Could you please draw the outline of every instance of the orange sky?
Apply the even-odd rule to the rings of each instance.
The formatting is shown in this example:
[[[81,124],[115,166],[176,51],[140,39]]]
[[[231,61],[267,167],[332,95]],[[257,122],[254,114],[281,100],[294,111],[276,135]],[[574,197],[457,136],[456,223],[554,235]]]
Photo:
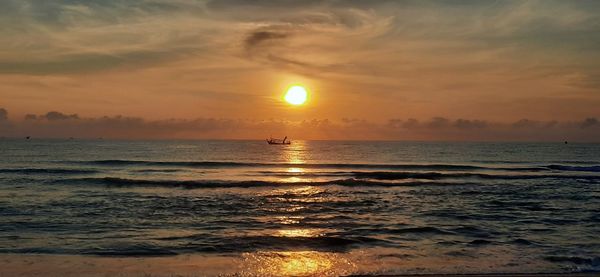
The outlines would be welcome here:
[[[225,122],[241,121],[253,131],[201,130],[191,125],[174,137],[208,137],[247,138],[274,131],[294,132],[302,122],[329,122],[345,131],[334,135],[313,126],[296,135],[312,138],[343,138],[353,134],[359,139],[495,139],[528,139],[532,137],[512,129],[522,118],[550,126],[574,126],[578,133],[567,132],[578,138],[594,140],[599,132],[594,120],[600,113],[600,2],[594,1],[264,1],[223,0],[219,1],[178,0],[110,1],[34,1],[8,0],[0,2],[0,106],[6,113],[4,132],[8,135],[37,132],[49,136],[77,135],[88,136],[81,127],[64,127],[64,133],[42,131],[55,123],[42,116],[51,111],[78,116],[67,120],[92,121],[105,116],[114,117],[120,115],[149,122],[206,120],[211,118]],[[469,131],[458,135],[409,131],[412,118],[425,126],[437,117],[448,119],[450,128],[463,120],[485,122],[483,129],[495,128],[484,138]],[[285,88],[292,84],[304,84],[311,92],[311,100],[303,107],[293,107],[280,101]],[[139,130],[126,137],[170,137],[166,133],[155,134]],[[264,127],[256,130],[255,122],[277,122],[286,128]],[[122,130],[107,125],[103,131],[118,136]],[[390,122],[403,122],[400,133],[394,131]],[[567,136],[564,129],[552,129],[556,137]],[[23,120],[28,113],[36,116],[35,123]],[[495,130],[502,128],[509,130],[499,135]]]

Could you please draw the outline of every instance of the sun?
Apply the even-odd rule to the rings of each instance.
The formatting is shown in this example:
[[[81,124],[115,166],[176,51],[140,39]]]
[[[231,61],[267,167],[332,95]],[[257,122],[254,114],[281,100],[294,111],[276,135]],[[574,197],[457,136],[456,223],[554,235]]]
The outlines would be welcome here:
[[[301,105],[305,103],[308,97],[308,93],[306,89],[304,87],[297,85],[293,86],[291,86],[287,91],[284,97],[284,100],[289,103],[296,106]]]

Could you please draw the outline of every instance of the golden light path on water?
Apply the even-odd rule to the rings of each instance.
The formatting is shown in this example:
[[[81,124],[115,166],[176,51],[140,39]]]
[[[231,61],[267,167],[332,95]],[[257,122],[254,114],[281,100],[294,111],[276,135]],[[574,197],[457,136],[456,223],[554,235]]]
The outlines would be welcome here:
[[[295,167],[292,165],[300,165],[305,163],[305,150],[306,146],[304,141],[295,141],[291,144],[286,146],[282,149],[282,157],[285,162],[291,166],[287,168],[286,172],[295,174],[300,175],[306,170],[300,167]],[[282,181],[287,182],[300,182],[307,181],[307,179],[296,176],[292,176]]]
[[[248,253],[244,254],[244,262],[247,267],[243,275],[258,276],[335,276],[349,274],[355,270],[354,264],[342,256],[336,253],[312,251],[274,251],[272,252],[262,252]]]
[[[311,239],[316,239],[344,231],[334,228],[317,228],[301,224],[314,217],[323,216],[319,214],[304,214],[303,210],[309,210],[320,203],[327,202],[348,201],[325,193],[329,188],[304,183],[315,179],[302,177],[313,169],[302,167],[309,159],[304,142],[294,141],[280,149],[280,159],[288,165],[283,171],[287,176],[276,180],[284,183],[279,187],[260,192],[258,197],[271,199],[267,209],[275,214],[260,220],[266,224],[272,223],[281,226],[289,226],[275,229],[264,229],[253,231],[254,235],[287,238],[292,239],[295,243],[287,249],[285,245],[272,245],[273,250],[259,250],[242,253],[236,276],[339,276],[357,274],[388,274],[401,273],[420,274],[438,272],[460,272],[465,268],[495,264],[506,257],[499,255],[489,256],[495,258],[486,261],[480,260],[455,258],[456,265],[449,262],[446,258],[433,255],[436,251],[434,242],[428,242],[410,250],[410,243],[407,243],[407,248],[403,250],[377,247],[344,251],[314,250],[308,245],[302,245],[303,241],[309,244]],[[396,217],[397,224],[418,223],[411,219]]]
[[[257,251],[243,254],[244,266],[244,275],[255,276],[334,276],[348,274],[355,271],[355,264],[338,253],[315,251]],[[305,209],[312,203],[323,201],[319,195],[323,189],[313,186],[301,186],[297,187],[283,187],[270,192],[276,195],[295,195],[294,201],[279,211],[293,212]],[[286,172],[300,175],[289,177],[282,181],[291,183],[308,181],[300,176],[306,172],[304,168],[296,166],[305,163],[305,143],[301,141],[293,141],[291,145],[281,149],[282,159],[291,167],[285,168]],[[323,236],[326,230],[310,228],[292,228],[275,230],[269,235],[273,236],[293,238],[313,238]],[[284,215],[273,219],[287,225],[296,225],[305,217],[294,215]],[[277,199],[283,202],[291,200],[283,197]]]

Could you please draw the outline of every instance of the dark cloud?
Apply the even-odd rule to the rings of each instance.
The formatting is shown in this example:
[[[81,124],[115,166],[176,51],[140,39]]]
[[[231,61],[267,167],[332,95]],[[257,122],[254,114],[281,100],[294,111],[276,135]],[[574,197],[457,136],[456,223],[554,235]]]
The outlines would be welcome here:
[[[341,121],[346,124],[352,124],[364,122],[366,121],[364,119],[350,118],[342,118]]]
[[[595,118],[586,118],[581,124],[581,128],[586,128],[595,127],[600,125],[600,122]]]
[[[390,119],[389,121],[388,119],[387,127],[392,128],[401,128],[403,123],[404,122],[400,119]]]
[[[276,40],[280,40],[288,37],[290,35],[289,34],[281,32],[269,31],[256,31],[252,33],[245,39],[245,47],[248,51],[258,45],[263,44],[270,41]]]
[[[0,108],[0,121],[4,121],[8,120],[8,113],[6,109],[2,108]]]
[[[274,130],[274,133],[285,133],[279,130],[284,129],[285,124],[271,121],[257,121],[226,119],[200,118],[191,120],[183,119],[148,120],[139,117],[115,116],[105,116],[94,118],[87,118],[81,117],[76,114],[68,114],[56,111],[52,111],[42,115],[27,114],[24,121],[14,123],[8,135],[17,136],[29,135],[37,137],[52,137],[62,138],[67,137],[96,138],[100,137],[109,138],[147,139],[160,138],[225,138],[238,136],[247,137],[244,133],[252,133],[253,137],[259,134],[253,130],[260,130],[260,135],[264,136],[265,130]]]
[[[254,31],[248,35],[244,41],[244,45],[248,58],[279,69],[285,69],[294,71],[309,72],[320,72],[327,69],[321,66],[292,58],[289,57],[294,50],[287,49],[286,39],[289,39],[293,33],[297,33],[301,28],[297,29],[291,26],[279,27],[281,26],[272,26],[268,28],[263,28]],[[303,75],[311,75],[309,73]]]
[[[60,112],[55,111],[51,111],[44,115],[38,117],[39,119],[43,118],[51,121],[58,120],[64,120],[75,119],[79,119],[79,116],[76,114],[67,115]]]
[[[37,115],[33,114],[26,114],[24,117],[25,120],[37,120]]]
[[[521,119],[511,125],[513,126],[511,127],[518,128],[529,128],[536,127],[540,126],[540,122],[534,121],[527,119]]]
[[[403,129],[404,128],[410,129],[414,128],[418,128],[420,125],[418,120],[413,118],[411,118],[402,124]]]
[[[489,123],[486,121],[480,120],[460,119],[456,119],[455,121],[442,117],[434,117],[428,121],[422,122],[416,119],[411,118],[406,120],[396,119],[392,119],[388,121],[387,126],[391,128],[418,129],[428,128],[429,129],[462,129],[466,130],[475,129],[480,129],[488,127]]]
[[[486,121],[478,120],[458,119],[453,123],[454,128],[455,127],[461,129],[479,129],[484,128],[488,126],[488,124]]]
[[[450,120],[446,119],[448,118],[439,117],[435,117],[425,124],[429,128],[441,128],[448,127],[450,124]]]

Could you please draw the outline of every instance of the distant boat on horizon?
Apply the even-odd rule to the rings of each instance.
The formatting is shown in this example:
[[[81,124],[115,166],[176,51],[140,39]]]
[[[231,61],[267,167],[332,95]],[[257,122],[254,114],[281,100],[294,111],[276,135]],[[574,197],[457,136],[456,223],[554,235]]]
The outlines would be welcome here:
[[[287,145],[291,144],[291,141],[287,140],[287,136],[283,138],[285,139],[275,139],[271,137],[271,138],[266,140],[269,145]]]

